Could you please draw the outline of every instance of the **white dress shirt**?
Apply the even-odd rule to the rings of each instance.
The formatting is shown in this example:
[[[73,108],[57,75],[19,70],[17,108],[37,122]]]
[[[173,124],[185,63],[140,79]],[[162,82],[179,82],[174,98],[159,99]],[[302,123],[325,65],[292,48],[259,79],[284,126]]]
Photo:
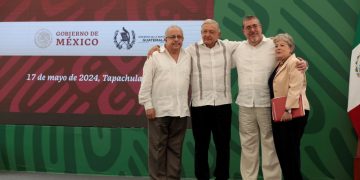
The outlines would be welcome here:
[[[156,113],[156,117],[173,116],[185,117],[190,115],[189,111],[188,94],[190,82],[190,68],[191,58],[189,54],[182,49],[177,62],[172,58],[168,51],[163,48],[158,52],[154,52],[152,56],[145,62],[143,70],[143,77],[139,93],[139,103],[143,105],[146,110],[154,108]]]
[[[239,91],[236,102],[239,106],[250,107],[270,107],[270,94],[268,84],[268,80],[274,69],[276,65],[275,54],[275,47],[272,39],[267,38],[263,36],[263,40],[255,47],[251,45],[246,41],[237,47],[233,56],[233,60],[237,68],[238,78],[238,85]]]
[[[192,62],[191,65],[192,71],[191,75],[192,101],[192,106],[196,107],[209,105],[214,106],[228,104],[232,104],[231,88],[231,84],[230,80],[232,63],[231,59],[231,55],[235,49],[242,42],[238,42],[223,40],[218,40],[213,48],[208,48],[201,40],[197,43],[190,45],[186,50],[190,53]]]

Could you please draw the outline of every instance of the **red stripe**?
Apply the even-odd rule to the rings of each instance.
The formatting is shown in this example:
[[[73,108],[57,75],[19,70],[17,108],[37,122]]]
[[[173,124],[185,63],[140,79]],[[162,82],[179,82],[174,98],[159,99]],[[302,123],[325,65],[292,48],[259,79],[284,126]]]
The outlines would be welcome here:
[[[358,137],[360,137],[360,105],[358,105],[358,106],[354,108],[350,111],[348,112],[349,116],[352,121],[352,124],[356,132]]]
[[[360,168],[360,139],[358,139],[358,143],[356,157],[354,159],[354,170],[353,168],[354,176],[354,180],[360,180],[360,170],[359,172]]]

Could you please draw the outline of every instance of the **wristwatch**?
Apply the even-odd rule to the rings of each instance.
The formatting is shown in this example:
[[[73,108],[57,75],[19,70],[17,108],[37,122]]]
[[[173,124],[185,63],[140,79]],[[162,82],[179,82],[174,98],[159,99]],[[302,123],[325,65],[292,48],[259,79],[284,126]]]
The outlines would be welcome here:
[[[291,109],[285,109],[285,112],[289,113],[290,115],[291,113]]]

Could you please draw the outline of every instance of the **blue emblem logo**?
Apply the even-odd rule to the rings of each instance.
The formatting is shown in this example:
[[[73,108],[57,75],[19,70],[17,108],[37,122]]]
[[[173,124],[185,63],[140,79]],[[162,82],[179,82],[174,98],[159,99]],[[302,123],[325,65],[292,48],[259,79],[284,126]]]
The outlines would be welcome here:
[[[115,31],[114,37],[114,41],[115,45],[119,50],[123,48],[130,49],[132,48],[135,43],[135,34],[133,30],[131,32],[131,36],[128,30],[123,27],[121,32],[118,30]]]

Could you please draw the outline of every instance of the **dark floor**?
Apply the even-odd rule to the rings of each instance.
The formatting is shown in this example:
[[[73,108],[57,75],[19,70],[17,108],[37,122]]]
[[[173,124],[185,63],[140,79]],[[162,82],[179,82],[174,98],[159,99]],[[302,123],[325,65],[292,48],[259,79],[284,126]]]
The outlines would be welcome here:
[[[116,176],[110,176],[90,175],[70,174],[59,174],[53,173],[33,172],[26,172],[6,171],[0,171],[0,180],[149,180],[149,178],[148,177]],[[193,180],[195,179],[189,178],[182,178],[182,180]]]
[[[135,177],[115,176],[109,176],[89,175],[67,174],[44,173],[34,172],[20,172],[4,171],[0,171],[0,180],[147,180],[150,178],[146,177]]]

